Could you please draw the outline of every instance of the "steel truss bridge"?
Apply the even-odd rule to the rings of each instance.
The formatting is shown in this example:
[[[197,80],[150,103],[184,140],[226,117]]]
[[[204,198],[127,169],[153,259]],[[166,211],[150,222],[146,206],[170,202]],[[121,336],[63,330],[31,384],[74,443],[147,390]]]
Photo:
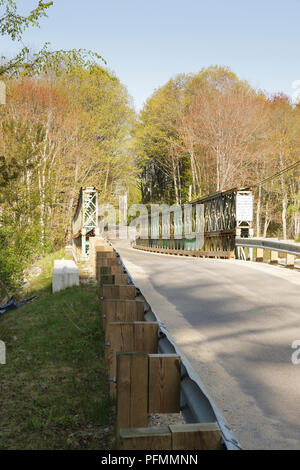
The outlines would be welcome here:
[[[251,231],[253,215],[253,204],[252,193],[249,188],[243,189],[235,188],[227,191],[222,191],[194,200],[187,205],[173,206],[164,213],[164,209],[140,218],[140,235],[136,240],[134,247],[148,251],[159,251],[169,253],[185,254],[186,251],[189,255],[228,258],[235,257],[235,237],[251,237]],[[98,191],[96,187],[81,187],[73,219],[72,236],[73,252],[82,259],[87,259],[89,248],[89,237],[99,235],[98,220]]]
[[[141,219],[141,235],[136,241],[136,248],[173,254],[184,254],[188,251],[190,255],[225,258],[235,257],[235,237],[251,237],[253,214],[253,198],[251,190],[235,188],[227,191],[222,191],[200,198],[188,203],[188,214],[184,215],[187,205],[182,205],[180,210],[172,209],[169,219],[170,228],[162,210],[159,214],[149,216]]]
[[[73,254],[75,255],[75,259],[87,259],[89,251],[89,239],[90,237],[99,235],[98,220],[98,191],[96,187],[81,187],[74,214],[72,225],[72,244]]]

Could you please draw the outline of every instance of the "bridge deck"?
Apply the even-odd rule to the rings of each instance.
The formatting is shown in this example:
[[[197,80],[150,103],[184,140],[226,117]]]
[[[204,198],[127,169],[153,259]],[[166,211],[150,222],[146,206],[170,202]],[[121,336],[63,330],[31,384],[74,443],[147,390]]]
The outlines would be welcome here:
[[[300,316],[299,305],[300,273],[280,267],[234,260],[197,259],[147,253],[130,248],[127,241],[115,240],[114,245],[120,253],[130,273],[156,313],[165,324],[179,347],[187,357],[244,448],[300,449],[300,366],[293,365],[291,361],[292,350],[291,345],[293,341],[300,338]]]

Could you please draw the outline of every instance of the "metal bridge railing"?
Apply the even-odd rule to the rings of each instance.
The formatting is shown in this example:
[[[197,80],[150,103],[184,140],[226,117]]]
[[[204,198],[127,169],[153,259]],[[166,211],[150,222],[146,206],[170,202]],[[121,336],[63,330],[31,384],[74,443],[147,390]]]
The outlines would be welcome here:
[[[293,242],[287,241],[283,241],[265,238],[236,238],[235,242],[237,247],[259,248],[273,251],[286,253],[291,254],[296,256],[300,256],[300,243]]]

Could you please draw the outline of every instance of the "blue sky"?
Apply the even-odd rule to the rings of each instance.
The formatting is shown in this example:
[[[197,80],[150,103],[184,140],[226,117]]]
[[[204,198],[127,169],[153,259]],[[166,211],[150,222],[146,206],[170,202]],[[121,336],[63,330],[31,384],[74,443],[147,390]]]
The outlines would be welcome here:
[[[37,51],[45,41],[50,41],[53,49],[87,48],[97,51],[107,60],[109,66],[127,87],[138,110],[157,87],[161,86],[172,76],[178,73],[195,73],[203,67],[216,64],[229,66],[240,78],[248,80],[252,86],[262,89],[268,93],[282,91],[290,95],[293,94],[292,83],[300,78],[300,0],[153,0],[149,1],[139,0],[54,0],[54,6],[49,9],[48,19],[42,19],[40,29],[32,29],[24,35],[24,42]],[[15,49],[8,40],[1,38],[1,52],[8,55]],[[17,4],[22,5],[22,11],[32,8],[38,0],[17,0]]]

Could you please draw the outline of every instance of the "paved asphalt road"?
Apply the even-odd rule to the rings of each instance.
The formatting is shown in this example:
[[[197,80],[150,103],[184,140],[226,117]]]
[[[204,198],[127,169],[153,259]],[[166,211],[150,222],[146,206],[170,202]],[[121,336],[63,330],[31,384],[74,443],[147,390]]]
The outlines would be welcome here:
[[[300,365],[293,365],[291,361],[293,350],[291,346],[294,340],[300,340],[300,272],[264,264],[230,260],[200,259],[148,253],[132,249],[127,241],[115,240],[114,244],[134,280],[155,312],[164,323],[177,344],[200,377],[210,395],[235,433],[243,448],[250,449],[300,449]]]

